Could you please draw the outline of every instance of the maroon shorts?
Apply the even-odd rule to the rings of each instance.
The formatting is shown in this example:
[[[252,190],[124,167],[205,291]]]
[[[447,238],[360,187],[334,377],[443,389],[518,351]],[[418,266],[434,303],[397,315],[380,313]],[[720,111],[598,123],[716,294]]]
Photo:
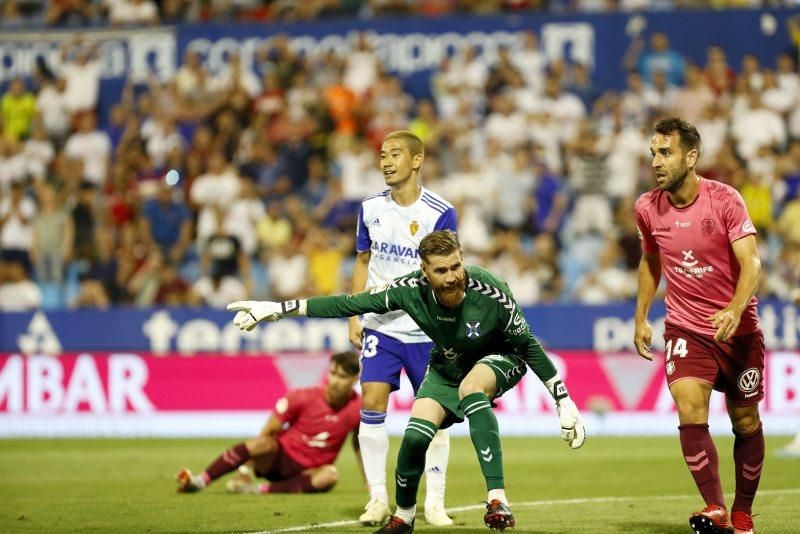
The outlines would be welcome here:
[[[734,336],[725,342],[717,343],[711,335],[694,333],[682,327],[666,323],[664,332],[666,362],[665,367],[667,381],[669,385],[686,378],[695,378],[712,384],[715,390],[724,392],[728,400],[735,405],[742,406],[757,403],[764,398],[763,376],[765,351],[763,333],[759,330],[749,334]]]
[[[278,449],[269,468],[263,471],[255,470],[256,476],[272,481],[277,481],[286,480],[299,474],[307,468],[300,465],[286,453],[283,447],[279,444]]]

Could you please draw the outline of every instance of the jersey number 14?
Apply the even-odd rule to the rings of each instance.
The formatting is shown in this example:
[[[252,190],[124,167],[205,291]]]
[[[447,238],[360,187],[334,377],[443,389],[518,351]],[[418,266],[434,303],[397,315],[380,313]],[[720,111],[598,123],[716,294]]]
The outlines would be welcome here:
[[[685,338],[678,338],[674,340],[674,347],[673,344],[673,339],[668,340],[665,347],[666,357],[666,361],[669,361],[674,354],[682,358],[685,358],[687,353],[686,342]]]

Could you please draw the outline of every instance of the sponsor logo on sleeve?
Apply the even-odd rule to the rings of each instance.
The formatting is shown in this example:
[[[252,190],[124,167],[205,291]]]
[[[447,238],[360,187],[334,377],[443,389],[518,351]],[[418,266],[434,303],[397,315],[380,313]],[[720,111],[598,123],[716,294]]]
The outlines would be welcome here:
[[[751,233],[749,232],[755,232],[756,230],[754,226],[750,220],[746,220],[742,225],[741,229],[742,229],[743,232]]]
[[[275,407],[275,411],[279,414],[284,414],[288,408],[288,401],[286,397],[282,397],[276,402]]]

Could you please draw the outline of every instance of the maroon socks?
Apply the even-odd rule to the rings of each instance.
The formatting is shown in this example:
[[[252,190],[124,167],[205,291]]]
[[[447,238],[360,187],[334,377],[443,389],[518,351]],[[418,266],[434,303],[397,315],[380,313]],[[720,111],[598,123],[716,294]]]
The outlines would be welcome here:
[[[201,475],[205,482],[208,483],[230,472],[235,470],[250,459],[250,455],[244,443],[240,443],[230,448],[221,454],[215,461],[211,463]]]
[[[741,511],[751,514],[752,504],[758,487],[765,454],[765,443],[761,424],[754,433],[747,435],[736,434],[734,445],[734,452],[736,491],[732,511]]]
[[[687,424],[679,426],[681,448],[688,467],[703,498],[707,505],[713,504],[726,508],[719,475],[717,451],[709,433],[709,428],[707,424]],[[737,496],[738,492],[738,467],[737,469]],[[763,444],[762,446],[762,458],[763,456]]]

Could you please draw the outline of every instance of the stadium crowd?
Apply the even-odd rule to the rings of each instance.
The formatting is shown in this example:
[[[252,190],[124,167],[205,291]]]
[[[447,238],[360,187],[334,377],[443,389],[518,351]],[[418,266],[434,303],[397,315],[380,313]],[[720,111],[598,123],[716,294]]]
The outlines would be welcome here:
[[[234,54],[220,73],[209,74],[198,55],[188,52],[174,78],[129,82],[101,125],[96,118],[100,78],[97,46],[78,38],[63,45],[61,65],[41,64],[33,81],[14,80],[2,91],[0,154],[0,309],[169,305],[219,306],[246,298],[279,300],[298,296],[339,292],[349,287],[359,202],[385,188],[376,154],[385,133],[407,127],[426,142],[423,184],[455,204],[468,263],[483,264],[507,280],[521,305],[560,301],[601,303],[634,298],[640,247],[633,215],[635,197],[654,186],[648,151],[652,125],[660,117],[678,115],[696,124],[704,140],[699,174],[734,185],[743,195],[758,231],[764,274],[759,295],[800,299],[800,76],[793,57],[787,53],[763,64],[750,54],[738,65],[730,64],[722,47],[709,47],[704,64],[691,64],[672,48],[666,36],[656,32],[627,56],[627,87],[621,91],[599,91],[586,65],[547,60],[540,50],[536,33],[528,32],[520,49],[502,49],[491,62],[469,46],[443,62],[431,79],[431,98],[416,99],[404,91],[402,79],[383,70],[366,34],[359,37],[348,54],[296,55],[287,36],[275,36],[248,67]]]
[[[173,0],[1,0],[0,5],[0,27],[21,27],[33,24],[53,26],[124,25],[229,22],[299,21],[338,17],[357,17],[365,19],[383,16],[407,15],[432,17],[453,14],[479,14],[483,15],[521,12],[584,13],[655,11],[666,11],[678,9],[726,9],[791,6],[795,3],[791,0],[205,0],[201,1]]]

